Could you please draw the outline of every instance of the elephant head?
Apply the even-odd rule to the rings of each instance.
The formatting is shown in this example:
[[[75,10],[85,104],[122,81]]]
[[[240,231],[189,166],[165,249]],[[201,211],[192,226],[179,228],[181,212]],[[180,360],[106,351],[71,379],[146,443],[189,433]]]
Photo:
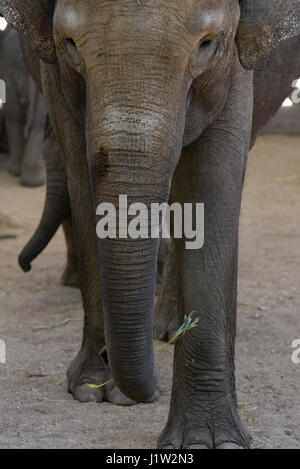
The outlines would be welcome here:
[[[25,34],[39,53],[42,60],[51,63],[58,62],[65,100],[72,113],[79,119],[78,107],[84,100],[84,126],[91,188],[95,206],[102,202],[117,204],[119,194],[127,194],[129,202],[157,203],[168,201],[172,178],[183,148],[188,114],[194,110],[206,119],[204,105],[193,103],[193,91],[209,79],[222,82],[223,77],[217,77],[218,62],[230,69],[232,59],[237,57],[237,44],[243,66],[252,69],[260,59],[283,40],[300,33],[299,1],[293,0],[174,0],[122,0],[100,1],[66,0],[0,0],[0,9],[9,22]],[[119,238],[115,240],[99,240],[106,337],[110,365],[115,382],[126,395],[138,401],[147,401],[153,396],[155,388],[155,377],[152,338],[152,315],[158,245],[157,240],[128,240]],[[83,100],[73,96],[79,81],[85,85],[85,95]],[[207,122],[201,122],[195,132],[188,130],[194,139],[200,136]]]
[[[295,36],[299,35],[300,11],[298,0],[239,0],[241,12],[240,24],[237,34],[237,41],[243,65],[248,68],[254,68],[257,60],[265,55],[282,41]],[[55,45],[53,35],[53,17],[56,0],[30,0],[26,2],[19,0],[0,0],[1,15],[12,25],[30,39],[39,52],[41,59],[48,63],[54,63],[56,59]]]

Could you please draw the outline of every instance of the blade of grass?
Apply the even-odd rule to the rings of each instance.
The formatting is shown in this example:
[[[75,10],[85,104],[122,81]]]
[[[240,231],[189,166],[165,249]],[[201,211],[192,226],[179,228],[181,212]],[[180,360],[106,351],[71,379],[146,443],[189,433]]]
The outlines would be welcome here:
[[[0,233],[0,240],[7,239],[12,239],[16,238],[16,235],[12,233]]]
[[[179,337],[183,335],[188,331],[196,327],[199,321],[199,318],[195,318],[193,321],[193,315],[195,314],[195,310],[188,315],[185,315],[183,324],[180,327],[174,336],[165,344],[155,349],[154,353],[156,353],[160,352],[165,349],[168,345],[173,344]],[[113,382],[112,378],[111,380],[108,381],[99,385],[87,383],[87,386],[93,389],[99,389]]]

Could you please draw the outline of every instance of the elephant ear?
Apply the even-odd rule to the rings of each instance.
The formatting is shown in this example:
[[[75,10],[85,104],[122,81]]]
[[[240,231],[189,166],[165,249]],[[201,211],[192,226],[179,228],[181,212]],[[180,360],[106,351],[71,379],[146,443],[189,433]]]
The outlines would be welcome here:
[[[3,17],[17,30],[24,35],[26,39],[30,42],[39,55],[42,60],[48,63],[56,63],[56,53],[53,35],[53,17],[55,6],[55,0],[0,0],[0,10]]]
[[[240,22],[237,34],[237,44],[242,65],[247,69],[254,69],[256,64],[267,55],[283,41],[300,35],[300,0],[240,0],[241,16]]]

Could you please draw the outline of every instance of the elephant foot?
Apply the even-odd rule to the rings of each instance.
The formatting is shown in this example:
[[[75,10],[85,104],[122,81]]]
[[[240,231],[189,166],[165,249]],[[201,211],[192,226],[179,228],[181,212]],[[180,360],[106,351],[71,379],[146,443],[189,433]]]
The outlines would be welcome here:
[[[13,159],[11,158],[8,165],[8,170],[10,174],[16,177],[20,177],[22,173],[22,161],[20,160]]]
[[[126,397],[111,381],[111,375],[109,370],[100,355],[93,355],[84,351],[80,351],[78,355],[72,363],[67,373],[68,381],[68,392],[73,395],[74,399],[82,403],[90,403],[88,402],[100,403],[104,401],[117,405],[124,406],[131,406],[137,404],[136,402]],[[99,385],[109,382],[109,383],[102,387],[99,387]]]
[[[76,288],[80,288],[80,278],[77,263],[77,259],[73,260],[68,260],[66,267],[62,275],[61,280],[61,284],[64,286]]]
[[[46,174],[45,170],[44,163],[43,164],[35,166],[36,167],[26,167],[25,171],[23,166],[23,168],[20,182],[23,186],[28,187],[39,187],[44,185],[46,181]]]
[[[168,422],[158,441],[158,448],[163,449],[250,449],[250,437],[248,432],[241,420],[234,402],[228,403],[226,398],[220,402],[220,397],[214,398],[196,401],[194,406],[190,406],[191,400],[187,400],[185,405],[171,408]],[[212,401],[217,400],[217,402]]]
[[[74,392],[72,392],[74,398],[82,403],[86,403],[93,402],[100,403],[104,401],[109,402],[116,405],[125,406],[131,406],[137,404],[136,402],[126,397],[117,387],[112,385],[108,385],[104,388],[99,389],[91,387],[91,385],[86,384],[82,384],[75,387]]]

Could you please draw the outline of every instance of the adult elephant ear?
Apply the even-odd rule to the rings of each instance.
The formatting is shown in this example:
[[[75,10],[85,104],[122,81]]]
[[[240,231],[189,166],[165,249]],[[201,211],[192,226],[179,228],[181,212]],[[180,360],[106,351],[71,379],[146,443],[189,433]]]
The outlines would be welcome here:
[[[242,65],[247,69],[254,69],[256,64],[265,56],[268,54],[283,41],[294,37],[300,35],[300,0],[240,0],[241,16],[240,22],[237,34],[237,44]]]
[[[56,53],[53,35],[53,17],[55,5],[55,0],[0,0],[0,10],[2,15],[6,20],[10,24],[17,30],[24,35],[26,39],[30,42],[39,55],[42,60],[48,63],[56,63]]]

